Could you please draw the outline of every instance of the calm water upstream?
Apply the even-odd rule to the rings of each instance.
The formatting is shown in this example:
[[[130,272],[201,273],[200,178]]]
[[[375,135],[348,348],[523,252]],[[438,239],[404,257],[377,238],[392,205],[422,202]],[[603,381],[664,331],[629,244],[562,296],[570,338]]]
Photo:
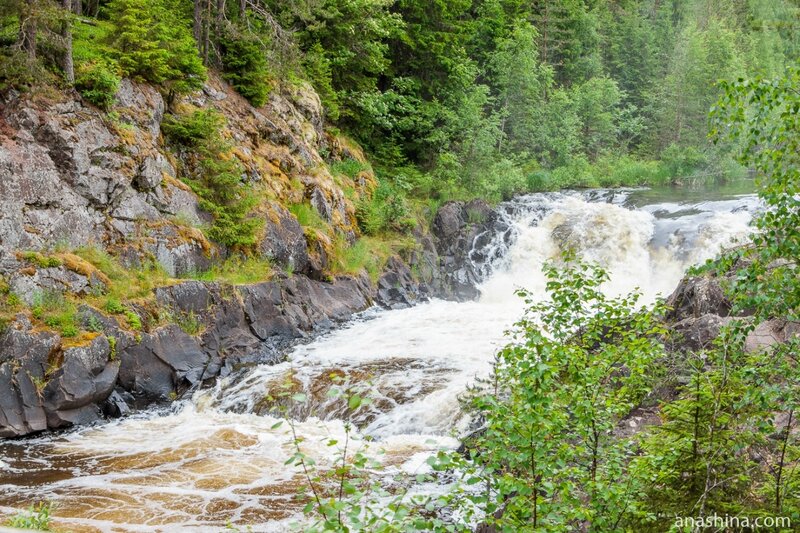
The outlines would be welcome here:
[[[301,474],[283,463],[293,454],[288,426],[272,429],[277,420],[264,397],[288,379],[307,392],[308,405],[293,412],[306,450],[323,465],[332,458],[326,441],[343,433],[344,406],[327,396],[332,372],[369,390],[375,402],[351,416],[361,434],[373,437],[372,450],[385,449],[386,473],[423,471],[428,454],[441,447],[454,447],[469,422],[459,408],[458,397],[475,378],[488,372],[494,353],[504,342],[504,332],[520,315],[523,307],[513,291],[522,285],[537,295],[545,292],[541,267],[567,244],[576,247],[584,258],[601,263],[612,275],[606,290],[615,295],[639,287],[649,301],[672,292],[688,266],[712,257],[722,247],[746,237],[751,216],[758,204],[749,181],[714,189],[603,190],[529,195],[499,206],[510,228],[507,235],[487,236],[482,254],[496,259],[482,267],[485,274],[479,301],[460,303],[435,300],[409,309],[393,311],[370,310],[343,328],[295,349],[284,364],[251,368],[164,410],[156,410],[97,426],[45,437],[0,443],[0,515],[45,499],[57,503],[58,524],[72,531],[221,531],[229,521],[238,526],[252,525],[252,531],[284,531],[297,517],[298,505],[293,499]],[[447,490],[442,486],[420,486],[419,491]]]

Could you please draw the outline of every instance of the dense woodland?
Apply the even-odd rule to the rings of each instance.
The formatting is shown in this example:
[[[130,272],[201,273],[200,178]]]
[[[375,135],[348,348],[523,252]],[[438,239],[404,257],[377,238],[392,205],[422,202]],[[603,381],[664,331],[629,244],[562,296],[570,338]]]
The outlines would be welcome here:
[[[514,192],[576,186],[633,184],[727,177],[742,170],[730,159],[728,142],[715,147],[707,142],[707,111],[719,95],[716,80],[778,73],[798,56],[797,6],[790,0],[669,0],[665,1],[511,0],[421,2],[414,0],[241,0],[237,2],[170,0],[3,0],[1,85],[23,87],[49,78],[54,85],[74,84],[87,100],[101,107],[109,104],[121,75],[160,84],[166,94],[183,93],[201,87],[208,69],[216,69],[257,107],[281,84],[311,82],[325,105],[329,127],[345,131],[368,149],[383,179],[383,194],[446,198],[468,196],[507,197]]]
[[[677,353],[669,351],[662,305],[643,309],[635,295],[608,300],[599,289],[607,273],[574,259],[548,269],[550,302],[538,304],[523,290],[530,306],[508,347],[498,354],[495,376],[465,399],[483,425],[466,454],[442,453],[430,466],[456,482],[450,495],[418,502],[372,487],[374,469],[364,456],[344,454],[335,472],[313,472],[299,448],[293,460],[308,475],[307,510],[319,530],[350,531],[468,530],[485,520],[501,531],[691,531],[675,525],[675,516],[788,516],[800,525],[800,446],[797,422],[800,393],[797,338],[761,352],[745,350],[745,337],[761,321],[778,317],[797,322],[800,304],[796,267],[800,252],[799,161],[800,79],[795,69],[800,47],[800,8],[793,0],[482,0],[238,0],[110,0],[2,0],[0,89],[28,90],[35,86],[74,87],[95,107],[109,108],[122,76],[157,84],[168,99],[200,88],[212,68],[257,107],[283,85],[311,82],[324,103],[329,128],[344,132],[366,147],[380,179],[371,204],[362,206],[359,222],[364,233],[380,232],[408,215],[407,201],[478,196],[498,200],[518,192],[582,186],[625,185],[723,178],[750,170],[756,173],[767,210],[757,218],[755,241],[697,270],[696,275],[722,275],[737,317],[709,349]],[[208,181],[193,184],[216,221],[209,236],[227,245],[247,247],[254,236],[248,196],[231,194],[241,175],[234,161],[221,158],[218,116],[200,111],[189,117],[167,117],[162,130],[171,143],[195,148]],[[621,435],[617,426],[633,408],[658,405],[661,424],[638,435]],[[366,400],[345,390],[351,408]]]

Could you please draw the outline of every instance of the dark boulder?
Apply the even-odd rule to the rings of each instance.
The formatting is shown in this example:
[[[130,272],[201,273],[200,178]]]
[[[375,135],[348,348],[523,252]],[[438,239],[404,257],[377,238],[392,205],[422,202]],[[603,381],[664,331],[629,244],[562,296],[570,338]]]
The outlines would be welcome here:
[[[279,266],[297,273],[308,273],[310,265],[306,238],[302,227],[294,216],[285,208],[277,204],[272,204],[270,214],[266,217],[265,232],[259,246],[261,254]]]
[[[719,336],[722,327],[728,324],[733,319],[729,317],[721,317],[715,314],[708,313],[698,317],[688,317],[674,324],[671,329],[673,334],[671,337],[671,348],[676,351],[693,351],[711,348],[715,339]]]
[[[440,280],[435,288],[437,296],[449,299],[466,300],[477,298],[480,294],[477,286],[482,280],[480,261],[491,259],[485,254],[481,255],[480,250],[476,250],[476,242],[493,234],[500,229],[494,226],[499,222],[496,212],[484,200],[474,200],[468,203],[458,202],[448,202],[439,209],[432,224],[432,229],[439,258]],[[477,258],[477,262],[473,260],[473,256]],[[484,246],[490,243],[484,242]]]
[[[102,415],[99,406],[110,394],[116,382],[120,362],[110,360],[111,350],[107,337],[98,335],[82,345],[64,348],[56,335],[45,333],[33,333],[11,327],[0,337],[0,356],[4,360],[0,365],[0,437],[19,436],[46,429],[53,429],[95,421]]]
[[[40,388],[45,382],[45,377],[52,355],[58,348],[60,341],[56,335],[45,333],[35,333],[9,327],[0,336],[0,437],[13,437],[47,429],[47,415],[42,404]]]
[[[729,315],[731,310],[731,303],[726,296],[718,278],[708,276],[684,278],[672,294],[667,298],[666,305],[670,308],[666,317],[668,321],[675,322],[689,318],[698,318],[707,314],[712,314],[724,317]]]
[[[384,274],[378,279],[375,299],[378,304],[387,309],[400,309],[410,307],[424,299],[420,289],[420,284],[415,280],[409,267],[397,257],[391,257],[386,266]]]
[[[169,325],[151,334],[143,334],[140,342],[133,344],[120,352],[119,384],[126,390],[132,393],[140,404],[167,399],[198,383],[202,379],[209,361],[209,355],[202,350],[196,339],[187,334],[176,325]]]

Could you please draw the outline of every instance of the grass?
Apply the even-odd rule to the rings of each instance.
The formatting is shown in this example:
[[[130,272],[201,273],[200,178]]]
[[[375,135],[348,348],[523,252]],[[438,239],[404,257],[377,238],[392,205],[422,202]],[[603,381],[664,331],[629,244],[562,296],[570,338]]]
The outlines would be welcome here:
[[[289,206],[289,210],[303,227],[318,230],[328,234],[331,232],[331,227],[309,203],[298,203]]]
[[[417,245],[411,237],[399,235],[385,235],[377,237],[367,236],[358,239],[351,247],[343,237],[339,236],[334,240],[333,251],[330,261],[330,266],[332,274],[340,274],[357,275],[363,271],[367,272],[373,282],[376,282],[382,273],[384,267],[391,256],[407,251]]]
[[[335,175],[340,174],[353,179],[361,172],[367,170],[371,170],[370,166],[355,159],[350,158],[338,161],[330,165],[330,172]]]
[[[34,265],[40,268],[55,268],[61,266],[62,262],[58,258],[44,255],[38,252],[32,251],[26,251],[18,254],[18,258]]]
[[[62,337],[69,338],[78,336],[80,330],[77,315],[77,308],[74,302],[66,298],[63,294],[53,291],[44,291],[34,295],[34,302],[31,311],[33,317],[43,323],[48,327],[59,332]]]
[[[215,265],[209,270],[201,273],[191,274],[186,277],[202,281],[220,281],[234,285],[251,284],[270,280],[274,274],[274,270],[272,265],[268,260],[254,257],[232,256],[222,263]]]

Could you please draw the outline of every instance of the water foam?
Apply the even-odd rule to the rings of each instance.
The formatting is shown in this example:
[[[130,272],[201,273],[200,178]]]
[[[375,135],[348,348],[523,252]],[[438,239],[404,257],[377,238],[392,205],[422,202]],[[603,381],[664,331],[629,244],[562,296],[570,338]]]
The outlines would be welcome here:
[[[524,309],[513,291],[520,286],[543,296],[545,283],[541,266],[569,245],[587,260],[600,262],[611,273],[607,291],[616,295],[638,287],[649,301],[672,290],[689,265],[713,256],[721,247],[746,236],[754,199],[749,197],[689,205],[661,203],[638,209],[625,208],[629,192],[596,191],[588,193],[556,193],[521,197],[498,208],[507,230],[486,239],[478,255],[491,259],[478,267],[484,276],[479,301],[460,303],[436,300],[405,310],[367,313],[365,317],[293,351],[284,364],[257,367],[219,382],[216,388],[202,391],[167,414],[137,416],[66,434],[27,442],[21,461],[2,457],[16,471],[46,467],[58,472],[45,481],[1,485],[0,505],[24,506],[33,496],[67,502],[59,513],[70,530],[135,531],[180,530],[216,531],[228,520],[236,524],[264,524],[254,531],[282,531],[297,517],[298,505],[291,499],[301,481],[299,472],[283,465],[292,452],[289,426],[270,414],[263,397],[289,376],[315,401],[316,412],[299,413],[296,429],[304,439],[304,449],[323,466],[334,457],[326,441],[344,437],[343,417],[352,415],[325,395],[332,373],[360,383],[376,396],[376,402],[353,416],[361,434],[376,438],[374,449],[385,448],[385,462],[397,471],[418,472],[426,469],[425,459],[433,450],[457,446],[454,437],[466,430],[469,422],[460,409],[459,396],[472,381],[490,371],[493,356],[505,341],[504,334]],[[416,487],[420,491],[444,489],[435,487]]]

